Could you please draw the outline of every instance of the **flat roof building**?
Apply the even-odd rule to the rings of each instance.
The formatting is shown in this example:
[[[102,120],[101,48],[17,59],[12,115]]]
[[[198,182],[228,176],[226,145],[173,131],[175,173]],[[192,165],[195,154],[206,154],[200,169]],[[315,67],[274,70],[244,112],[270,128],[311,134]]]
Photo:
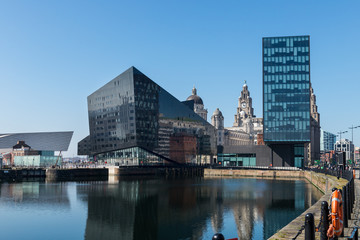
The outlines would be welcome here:
[[[263,113],[264,119],[263,134],[264,142],[271,147],[274,153],[279,156],[272,161],[281,161],[273,164],[283,166],[293,166],[302,167],[304,163],[304,144],[311,141],[310,112],[310,36],[289,36],[287,37],[269,37],[263,38]]]

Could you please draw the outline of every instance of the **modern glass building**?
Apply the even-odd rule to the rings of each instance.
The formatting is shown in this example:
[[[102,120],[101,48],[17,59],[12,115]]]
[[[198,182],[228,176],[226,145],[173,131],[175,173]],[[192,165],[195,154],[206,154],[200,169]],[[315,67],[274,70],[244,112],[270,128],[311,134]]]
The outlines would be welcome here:
[[[263,38],[263,92],[264,142],[269,145],[273,145],[276,150],[277,155],[281,155],[284,161],[284,166],[289,165],[302,166],[302,162],[304,157],[304,151],[299,151],[304,147],[304,143],[310,142],[310,134],[311,130],[310,123],[310,36],[290,36],[288,37],[269,37]],[[278,146],[274,145],[281,144]]]
[[[183,142],[191,135],[195,138],[194,142],[196,151],[189,153],[188,149],[176,147],[177,153],[177,162],[186,163],[210,163],[212,156],[216,154],[216,143],[215,128],[197,114],[188,106],[182,103],[133,66],[96,91],[88,97],[88,107],[90,135],[78,143],[78,155],[92,155],[96,160],[115,163],[121,165],[152,165],[157,162],[162,163],[167,160],[171,161],[170,149],[175,149],[172,145],[185,146]]]
[[[320,142],[320,150],[324,152],[334,150],[334,146],[336,142],[336,135],[332,133],[322,130],[321,129]]]
[[[256,166],[256,155],[255,153],[249,154],[238,154],[232,153],[234,154],[218,154],[218,162],[222,164],[222,166],[235,166],[248,167],[252,167]]]
[[[263,107],[264,115],[264,142],[310,142],[310,41],[309,36],[298,36],[296,37],[277,37],[263,38],[263,95],[264,103]]]

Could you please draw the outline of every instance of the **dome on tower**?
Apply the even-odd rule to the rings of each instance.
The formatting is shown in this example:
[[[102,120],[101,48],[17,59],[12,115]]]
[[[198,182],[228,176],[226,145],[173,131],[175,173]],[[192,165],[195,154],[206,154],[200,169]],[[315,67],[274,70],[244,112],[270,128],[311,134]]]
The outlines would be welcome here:
[[[192,95],[189,96],[186,100],[188,101],[193,100],[195,104],[202,104],[203,106],[203,102],[201,98],[201,97],[198,96],[197,93],[195,86],[192,90]]]
[[[218,108],[214,111],[213,116],[223,116],[222,113],[219,109],[220,108]]]

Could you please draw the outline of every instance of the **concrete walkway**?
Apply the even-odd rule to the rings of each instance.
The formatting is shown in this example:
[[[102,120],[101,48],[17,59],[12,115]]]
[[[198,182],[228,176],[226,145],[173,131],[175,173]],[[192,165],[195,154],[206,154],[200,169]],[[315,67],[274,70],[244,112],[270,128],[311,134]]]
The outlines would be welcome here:
[[[350,228],[345,228],[344,232],[344,236],[346,237],[351,235],[354,227],[356,226],[360,228],[360,181],[359,179],[355,179],[354,185],[355,187],[355,200],[353,208],[353,212],[351,215],[351,219],[348,220],[348,227]],[[348,239],[346,238],[338,238],[341,239]]]

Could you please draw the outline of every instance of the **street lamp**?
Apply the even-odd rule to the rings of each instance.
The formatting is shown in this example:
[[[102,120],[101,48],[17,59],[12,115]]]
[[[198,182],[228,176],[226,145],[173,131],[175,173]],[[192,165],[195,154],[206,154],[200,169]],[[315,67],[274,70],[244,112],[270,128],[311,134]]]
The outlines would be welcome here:
[[[341,136],[343,133],[347,133],[349,131],[339,131],[338,134],[339,138],[340,137],[339,141],[340,145],[340,150],[338,151],[342,152],[342,147]],[[336,151],[336,148],[335,149]]]
[[[353,160],[355,163],[355,146],[353,140],[353,129],[359,128],[360,126],[360,125],[354,127],[353,125],[350,127],[348,128],[351,129],[352,135],[352,144],[354,145],[353,154]],[[351,148],[351,145],[350,146]]]
[[[347,131],[339,131],[338,133],[340,137],[340,141],[339,139],[340,145],[340,152],[342,150],[341,141],[341,134],[349,132]]]

